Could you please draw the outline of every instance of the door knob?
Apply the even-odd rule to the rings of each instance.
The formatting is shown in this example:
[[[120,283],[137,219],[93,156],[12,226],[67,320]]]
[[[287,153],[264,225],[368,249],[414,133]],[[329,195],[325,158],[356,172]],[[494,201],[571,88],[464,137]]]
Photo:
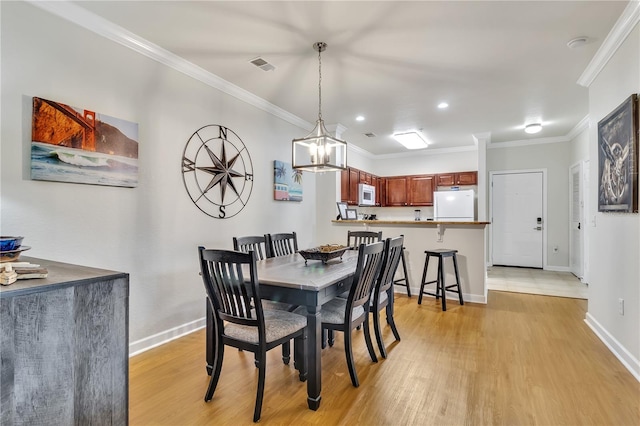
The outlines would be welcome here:
[[[579,222],[577,228],[579,230],[581,229],[581,225]]]

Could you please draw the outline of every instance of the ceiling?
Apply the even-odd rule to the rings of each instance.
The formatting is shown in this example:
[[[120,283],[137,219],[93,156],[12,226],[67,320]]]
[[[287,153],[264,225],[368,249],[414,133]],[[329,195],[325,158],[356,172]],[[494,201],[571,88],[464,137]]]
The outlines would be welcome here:
[[[295,1],[116,1],[73,2],[112,22],[311,123],[316,121],[318,114],[318,57],[312,46],[315,41],[327,42],[328,48],[322,55],[322,115],[327,125],[338,123],[346,127],[341,138],[375,155],[409,153],[389,136],[395,132],[420,129],[430,142],[429,150],[474,146],[474,134],[490,132],[491,143],[566,136],[588,113],[588,90],[576,83],[628,3],[613,1],[409,1],[327,1],[317,2]],[[543,130],[534,136],[523,132],[524,124],[538,121],[544,124]],[[259,56],[274,66],[274,70],[266,72],[248,62]],[[570,50],[566,42],[579,36],[589,37],[585,45]],[[443,100],[450,106],[441,110],[436,107]],[[354,120],[359,114],[366,118],[360,122]]]

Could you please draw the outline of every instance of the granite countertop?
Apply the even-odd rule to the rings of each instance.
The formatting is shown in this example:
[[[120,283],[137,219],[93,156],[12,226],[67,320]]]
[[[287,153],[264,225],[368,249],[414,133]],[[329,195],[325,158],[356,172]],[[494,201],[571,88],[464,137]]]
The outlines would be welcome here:
[[[439,225],[473,225],[484,226],[490,224],[490,222],[482,221],[446,221],[424,220],[417,221],[413,220],[385,220],[381,219],[373,220],[334,220],[331,221],[335,223],[356,224],[360,223],[374,225],[378,224],[381,225],[416,225],[420,226]]]

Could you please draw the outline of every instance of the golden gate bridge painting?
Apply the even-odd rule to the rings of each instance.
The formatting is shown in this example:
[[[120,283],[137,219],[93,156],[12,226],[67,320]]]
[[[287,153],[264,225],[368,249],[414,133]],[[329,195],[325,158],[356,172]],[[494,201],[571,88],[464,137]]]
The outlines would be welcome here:
[[[31,179],[126,187],[136,187],[138,182],[138,124],[49,100],[33,97],[31,164]]]

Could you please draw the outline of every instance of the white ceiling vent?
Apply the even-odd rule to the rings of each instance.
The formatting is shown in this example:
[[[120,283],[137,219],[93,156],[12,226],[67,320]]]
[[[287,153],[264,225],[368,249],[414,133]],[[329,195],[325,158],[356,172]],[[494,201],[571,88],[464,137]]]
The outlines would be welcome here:
[[[364,135],[370,138],[373,138],[377,136],[375,133],[369,132],[368,133],[364,133]]]
[[[248,61],[252,64],[260,68],[264,71],[270,71],[276,69],[273,65],[269,63],[261,57],[258,57]]]

